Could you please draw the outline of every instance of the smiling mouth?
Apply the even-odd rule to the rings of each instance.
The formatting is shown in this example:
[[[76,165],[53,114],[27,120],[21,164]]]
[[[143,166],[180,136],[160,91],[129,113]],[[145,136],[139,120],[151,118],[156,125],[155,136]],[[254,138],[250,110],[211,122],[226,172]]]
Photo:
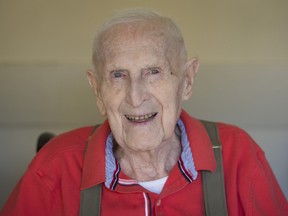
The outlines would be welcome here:
[[[153,119],[157,114],[156,112],[154,113],[152,113],[144,115],[125,115],[126,119],[131,122],[140,123],[148,121]]]

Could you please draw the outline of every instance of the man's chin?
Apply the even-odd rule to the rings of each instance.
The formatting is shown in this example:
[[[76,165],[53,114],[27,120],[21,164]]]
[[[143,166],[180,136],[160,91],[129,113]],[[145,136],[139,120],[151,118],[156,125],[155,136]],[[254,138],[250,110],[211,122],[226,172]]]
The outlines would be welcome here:
[[[144,151],[148,151],[156,149],[162,143],[162,139],[158,136],[158,140],[157,138],[151,139],[151,138],[156,136],[151,135],[143,137],[143,135],[138,134],[140,135],[135,134],[135,136],[129,137],[128,138],[126,143],[125,141],[125,145],[134,151],[140,151],[138,152]]]

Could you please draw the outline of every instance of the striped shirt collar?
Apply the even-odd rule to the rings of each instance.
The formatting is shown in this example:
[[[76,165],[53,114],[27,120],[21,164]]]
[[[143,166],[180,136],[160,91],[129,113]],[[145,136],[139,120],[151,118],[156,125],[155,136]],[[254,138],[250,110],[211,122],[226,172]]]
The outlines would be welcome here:
[[[177,123],[178,127],[179,127],[181,132],[181,136],[182,152],[178,161],[178,164],[179,168],[186,179],[190,182],[196,180],[198,174],[196,170],[190,145],[185,128],[185,127],[181,119],[179,119]],[[108,137],[107,136],[106,144],[106,148],[105,150],[106,154],[105,161],[106,161],[105,166],[105,171],[106,175],[105,186],[110,189],[114,190],[119,180],[119,174],[121,169],[119,164],[115,158],[113,152],[113,135],[111,131]],[[121,180],[125,183],[129,185],[129,183],[134,184],[138,182],[129,180],[126,183],[126,180]]]
[[[209,137],[204,127],[199,120],[192,117],[186,112],[183,109],[178,124],[181,130],[181,138],[183,147],[183,151],[177,165],[181,166],[180,170],[187,174],[187,180],[190,181],[197,178],[197,170],[205,170],[214,171],[216,168],[216,162]],[[87,147],[83,163],[83,169],[81,186],[81,190],[89,188],[101,183],[104,183],[108,186],[113,188],[113,175],[120,181],[117,177],[120,171],[120,167],[114,157],[109,143],[112,138],[111,130],[107,119],[103,124],[99,126],[92,136]],[[114,168],[106,173],[106,166]],[[130,184],[131,182],[135,184],[135,180],[130,180]],[[113,170],[114,174],[110,174],[111,170]]]

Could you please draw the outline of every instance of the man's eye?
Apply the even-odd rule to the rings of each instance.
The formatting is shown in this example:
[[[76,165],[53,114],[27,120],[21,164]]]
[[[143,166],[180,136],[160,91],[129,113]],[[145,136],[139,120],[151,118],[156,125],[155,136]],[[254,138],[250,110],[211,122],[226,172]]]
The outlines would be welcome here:
[[[150,72],[152,74],[158,74],[160,71],[157,69],[151,69]]]
[[[111,73],[112,77],[115,78],[121,78],[125,76],[124,72],[119,71],[115,71]]]

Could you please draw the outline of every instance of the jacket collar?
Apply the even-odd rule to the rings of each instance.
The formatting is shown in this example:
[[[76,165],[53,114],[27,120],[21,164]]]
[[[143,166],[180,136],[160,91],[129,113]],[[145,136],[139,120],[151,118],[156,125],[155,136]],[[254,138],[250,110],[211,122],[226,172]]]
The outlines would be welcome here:
[[[108,121],[107,119],[103,124],[98,127],[95,131],[88,139],[84,157],[83,168],[82,176],[81,189],[86,189],[101,183],[105,182],[105,147],[107,138],[111,131]]]
[[[210,139],[208,133],[207,133],[205,128],[200,121],[190,116],[187,112],[183,110],[180,116],[180,117],[184,124],[190,145],[196,169],[197,170],[208,170],[214,172],[216,169],[216,162]]]

